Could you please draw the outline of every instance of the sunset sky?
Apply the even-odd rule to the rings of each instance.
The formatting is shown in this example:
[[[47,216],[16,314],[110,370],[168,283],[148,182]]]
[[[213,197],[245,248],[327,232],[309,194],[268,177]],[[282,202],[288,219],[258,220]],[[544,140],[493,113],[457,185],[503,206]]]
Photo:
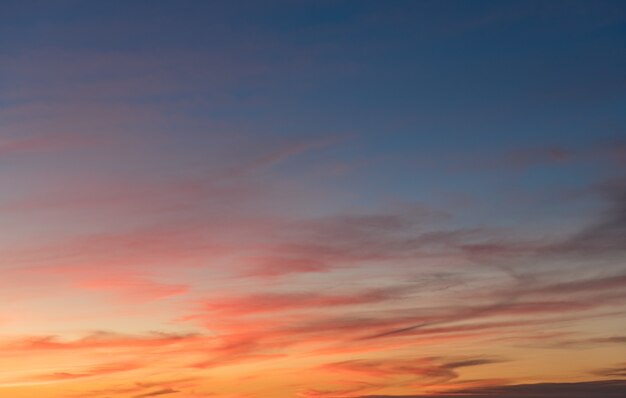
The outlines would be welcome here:
[[[626,396],[626,5],[625,1],[277,0],[239,1],[141,0],[0,0],[0,398],[383,398],[396,397],[601,398]]]

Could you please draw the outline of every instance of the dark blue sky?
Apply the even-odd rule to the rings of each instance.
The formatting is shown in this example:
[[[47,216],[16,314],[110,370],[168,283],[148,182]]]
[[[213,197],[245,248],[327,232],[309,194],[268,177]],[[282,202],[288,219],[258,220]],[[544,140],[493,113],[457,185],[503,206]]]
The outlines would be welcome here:
[[[1,4],[0,51],[6,61],[1,85],[5,92],[3,103],[10,106],[26,99],[17,93],[34,89],[39,98],[29,94],[28,100],[62,103],[120,103],[158,110],[158,118],[137,120],[124,131],[163,129],[171,147],[188,157],[216,133],[263,141],[314,140],[340,136],[340,143],[315,156],[357,165],[362,172],[353,174],[348,183],[368,206],[383,197],[411,201],[437,201],[440,192],[495,198],[497,202],[507,201],[499,191],[546,195],[545,191],[580,190],[608,176],[615,164],[599,161],[626,137],[626,54],[624,48],[626,8],[621,1],[243,1],[206,2],[202,1],[57,1],[8,1]],[[307,167],[306,156],[288,168]],[[99,91],[98,84],[111,88]]]
[[[228,103],[215,103],[209,111],[229,124],[249,119],[260,131],[293,130],[315,134],[321,130],[354,131],[369,136],[377,149],[445,149],[456,144],[474,148],[535,144],[579,144],[623,134],[624,72],[625,7],[621,1],[520,2],[516,1],[409,1],[271,2],[123,1],[97,2],[73,1],[45,2],[2,2],[1,50],[5,55],[38,49],[111,52],[161,52],[165,58],[169,51],[198,50],[263,70],[230,86]],[[198,67],[211,67],[199,62]]]

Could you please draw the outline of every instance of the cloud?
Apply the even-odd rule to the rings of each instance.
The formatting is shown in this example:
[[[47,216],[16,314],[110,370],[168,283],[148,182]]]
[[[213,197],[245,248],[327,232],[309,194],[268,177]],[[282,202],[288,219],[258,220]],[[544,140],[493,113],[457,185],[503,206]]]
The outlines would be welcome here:
[[[156,300],[186,293],[188,290],[188,285],[181,284],[161,283],[138,277],[126,275],[119,275],[117,276],[104,276],[91,279],[82,280],[76,284],[76,288],[92,291],[100,291],[115,295],[121,300],[145,301]]]
[[[458,377],[455,369],[498,363],[503,362],[503,359],[485,358],[467,358],[449,359],[432,357],[434,358],[402,359],[370,360],[351,360],[323,365],[321,369],[333,372],[344,372],[361,376],[382,378],[394,376],[418,376],[427,379],[433,378],[438,379],[442,378],[448,380],[454,379]],[[425,382],[431,382],[429,379]]]
[[[133,398],[143,398],[157,396],[166,395],[180,392],[171,388],[166,388],[164,389],[158,390],[150,392],[142,393],[143,394],[134,395]]]
[[[379,214],[349,214],[286,222],[273,232],[276,243],[268,245],[265,253],[247,258],[250,264],[243,275],[262,277],[274,277],[302,273],[321,273],[348,267],[365,266],[370,263],[395,260],[399,261],[448,255],[456,251],[453,244],[479,234],[478,230],[426,230],[443,217],[441,213],[433,210],[416,206],[392,212]]]
[[[535,347],[559,349],[582,349],[591,348],[604,345],[615,345],[626,344],[626,336],[595,337],[589,338],[567,338],[572,333],[566,333],[558,334],[552,335],[541,335],[535,336],[537,341],[530,343],[530,346]],[[532,341],[534,337],[528,336],[526,340]]]
[[[626,380],[626,363],[625,363],[620,366],[608,368],[601,369],[594,372],[593,373],[599,376],[605,377],[618,378],[625,378]]]
[[[312,310],[325,308],[378,303],[400,297],[403,292],[409,289],[405,286],[398,287],[375,289],[343,294],[328,294],[316,292],[282,293],[263,293],[231,297],[224,295],[208,300],[201,306],[202,310],[226,316],[240,316],[296,310]]]
[[[611,380],[607,381],[599,381],[572,383],[552,383],[530,384],[490,387],[456,391],[448,394],[444,393],[429,395],[397,395],[393,396],[383,395],[375,395],[361,396],[361,398],[454,398],[462,397],[467,398],[551,398],[555,397],[580,398],[594,398],[598,397],[609,398],[618,398],[623,397],[626,392],[626,381],[618,380]]]
[[[406,283],[380,289],[350,290],[334,293],[302,292],[217,295],[213,298],[202,300],[184,321],[202,325],[214,335],[217,345],[211,350],[213,358],[199,363],[200,367],[212,367],[220,364],[280,357],[284,353],[307,345],[317,345],[308,355],[350,354],[359,352],[382,351],[417,344],[442,343],[448,341],[511,340],[537,330],[584,319],[611,316],[610,310],[624,301],[622,276],[582,279],[565,282],[548,283],[536,280],[530,283],[524,278],[515,279],[487,292],[460,284],[465,288],[454,294],[443,290],[451,298],[457,296],[457,303],[440,306],[415,301],[415,294],[424,291],[421,283]],[[561,334],[550,337],[552,342],[561,341]],[[441,286],[445,287],[448,282],[444,279]]]
[[[183,342],[194,341],[200,337],[195,334],[180,334],[159,332],[155,332],[143,335],[132,335],[108,332],[95,332],[80,338],[69,340],[53,335],[46,336],[26,337],[14,340],[4,340],[0,346],[4,352],[31,352],[65,350],[86,350],[104,348],[134,348],[138,349],[154,347],[160,347],[179,344]]]
[[[610,180],[596,187],[597,192],[601,194],[605,199],[607,204],[604,210],[600,215],[599,220],[583,229],[552,249],[580,255],[590,255],[622,253],[626,251],[626,178],[623,177]]]
[[[435,157],[428,154],[422,154],[417,161],[413,158],[408,162],[421,167],[437,168],[443,164],[447,166],[447,170],[455,173],[478,172],[497,170],[512,172],[524,171],[533,168],[559,167],[563,169],[574,166],[587,165],[601,166],[607,169],[623,165],[626,158],[626,145],[622,130],[612,138],[592,140],[583,145],[564,141],[554,144],[519,146],[486,151],[472,151],[465,148],[449,151],[444,155]]]
[[[355,387],[322,390],[316,389],[305,389],[299,392],[299,396],[306,397],[355,397],[389,388],[409,387],[413,388],[437,385],[451,382],[459,377],[456,369],[492,364],[502,362],[502,359],[488,358],[442,358],[432,357],[428,358],[404,359],[406,358],[361,360],[350,360],[325,364],[319,367],[317,371],[334,375],[333,380],[343,380],[342,384],[347,384]]]
[[[476,321],[493,318],[511,316],[552,316],[570,313],[582,313],[614,304],[622,304],[626,298],[623,288],[626,282],[622,275],[603,278],[594,278],[563,283],[549,284],[538,287],[521,283],[508,288],[502,292],[496,290],[490,293],[490,302],[483,304],[441,308],[439,312],[432,313],[427,317],[422,317],[421,321],[404,326],[366,336],[369,339],[390,337],[409,334],[436,326],[471,320]]]
[[[148,381],[140,381],[124,385],[118,385],[96,390],[93,390],[71,395],[73,397],[79,398],[96,397],[126,396],[139,397],[145,397],[162,395],[181,392],[179,389],[184,389],[193,388],[201,378],[199,377],[184,377],[186,378],[166,379],[152,379]],[[194,394],[189,396],[194,398],[207,397],[213,397],[213,394]]]
[[[96,377],[134,370],[142,368],[146,365],[145,363],[133,362],[124,362],[120,363],[111,363],[99,365],[87,368],[80,368],[69,371],[61,371],[52,373],[35,375],[30,376],[17,380],[19,382],[47,382],[62,381]]]
[[[70,149],[83,146],[93,141],[75,134],[42,134],[34,136],[18,137],[0,139],[0,158],[9,155],[14,155],[34,153],[42,153]]]

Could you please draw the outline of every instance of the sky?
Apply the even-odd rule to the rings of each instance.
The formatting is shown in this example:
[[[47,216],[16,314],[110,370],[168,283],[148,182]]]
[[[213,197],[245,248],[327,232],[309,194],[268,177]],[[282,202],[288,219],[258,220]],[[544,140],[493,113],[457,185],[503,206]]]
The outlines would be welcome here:
[[[19,398],[446,398],[460,395],[471,398],[624,397],[626,390],[626,4],[622,1],[347,0],[179,1],[0,0],[0,396]]]

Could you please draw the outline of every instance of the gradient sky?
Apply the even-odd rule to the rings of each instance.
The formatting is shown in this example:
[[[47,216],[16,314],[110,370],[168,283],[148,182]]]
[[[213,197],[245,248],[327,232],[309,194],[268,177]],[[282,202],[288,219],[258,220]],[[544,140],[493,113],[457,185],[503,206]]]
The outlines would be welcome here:
[[[626,9],[624,1],[378,1],[0,0],[0,396],[15,398],[250,398],[452,397],[461,392],[469,398],[623,397],[626,392]]]

